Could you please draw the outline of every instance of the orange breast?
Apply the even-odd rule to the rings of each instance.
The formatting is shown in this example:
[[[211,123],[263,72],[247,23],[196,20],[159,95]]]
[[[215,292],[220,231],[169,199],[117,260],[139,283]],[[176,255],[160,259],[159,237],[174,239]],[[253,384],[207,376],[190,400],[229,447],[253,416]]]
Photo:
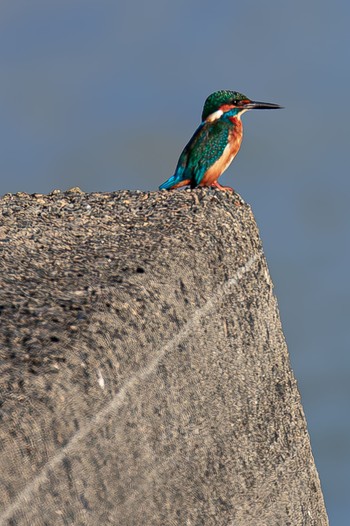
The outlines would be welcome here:
[[[229,136],[229,141],[221,156],[206,172],[199,186],[208,186],[214,183],[222,174],[228,167],[238,152],[242,141],[243,133],[243,127],[240,118],[234,117],[231,120],[235,126],[233,128]]]

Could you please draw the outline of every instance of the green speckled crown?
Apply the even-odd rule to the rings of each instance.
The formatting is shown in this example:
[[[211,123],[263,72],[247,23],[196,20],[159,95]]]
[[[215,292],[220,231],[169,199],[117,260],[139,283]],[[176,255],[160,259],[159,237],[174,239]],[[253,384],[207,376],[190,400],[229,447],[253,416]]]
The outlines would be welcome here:
[[[244,95],[238,92],[229,90],[221,90],[215,92],[208,96],[206,100],[203,108],[202,117],[202,121],[206,120],[209,115],[213,113],[219,109],[221,105],[226,104],[232,103],[234,101],[246,100],[249,98]]]

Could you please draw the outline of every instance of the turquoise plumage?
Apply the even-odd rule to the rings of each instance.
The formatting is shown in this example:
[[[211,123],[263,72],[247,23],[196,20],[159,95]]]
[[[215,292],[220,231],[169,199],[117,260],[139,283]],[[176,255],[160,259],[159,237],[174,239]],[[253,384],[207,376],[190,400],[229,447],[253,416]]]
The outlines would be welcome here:
[[[220,120],[214,123],[205,122],[200,125],[184,149],[180,156],[174,175],[159,187],[160,190],[169,188],[186,180],[190,180],[192,189],[199,185],[209,167],[213,165],[218,158],[220,158],[227,145],[231,124],[228,120]]]

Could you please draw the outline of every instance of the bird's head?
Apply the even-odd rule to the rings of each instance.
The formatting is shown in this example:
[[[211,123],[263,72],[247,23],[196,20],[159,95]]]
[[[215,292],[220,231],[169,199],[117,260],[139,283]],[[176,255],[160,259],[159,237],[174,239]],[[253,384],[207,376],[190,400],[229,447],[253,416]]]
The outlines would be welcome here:
[[[276,104],[252,101],[247,97],[239,92],[228,90],[221,90],[213,93],[207,97],[203,108],[202,117],[202,121],[213,121],[218,119],[223,115],[228,112],[232,113],[232,116],[241,114],[252,109],[278,109],[283,107]]]

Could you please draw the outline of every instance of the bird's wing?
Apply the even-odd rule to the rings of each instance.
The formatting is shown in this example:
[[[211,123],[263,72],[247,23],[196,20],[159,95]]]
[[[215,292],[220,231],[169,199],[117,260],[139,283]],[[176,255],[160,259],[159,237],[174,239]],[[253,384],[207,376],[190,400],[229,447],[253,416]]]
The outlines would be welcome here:
[[[230,127],[229,123],[220,120],[213,123],[202,123],[196,131],[182,153],[179,160],[176,172],[180,169],[183,179],[190,179],[192,187],[198,186],[203,178],[206,172],[221,156],[228,142]]]

